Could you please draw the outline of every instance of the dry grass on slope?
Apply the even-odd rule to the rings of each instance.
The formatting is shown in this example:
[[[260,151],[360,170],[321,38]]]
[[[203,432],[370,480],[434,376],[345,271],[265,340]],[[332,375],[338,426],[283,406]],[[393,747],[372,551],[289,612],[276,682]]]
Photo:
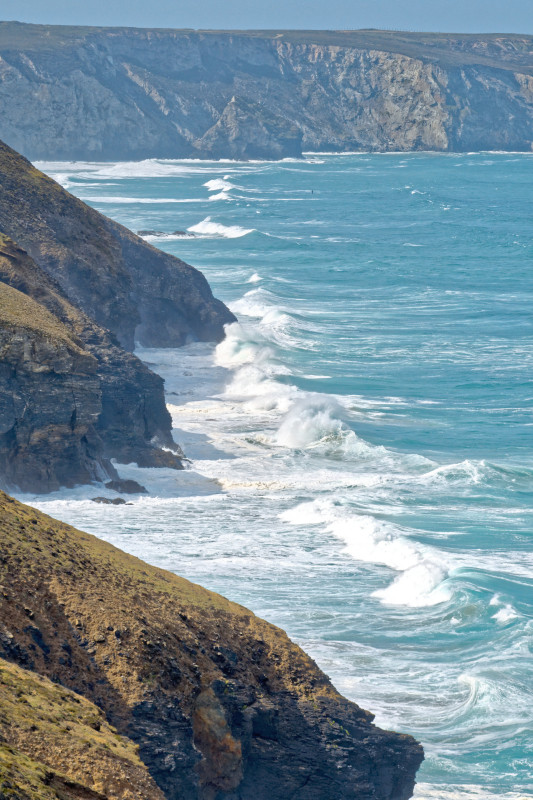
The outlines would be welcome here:
[[[117,733],[106,721],[103,713],[93,703],[37,674],[29,672],[0,659],[0,797],[11,800],[50,800],[54,798],[87,800],[101,798],[117,800],[161,800],[162,796],[139,758],[137,746]]]

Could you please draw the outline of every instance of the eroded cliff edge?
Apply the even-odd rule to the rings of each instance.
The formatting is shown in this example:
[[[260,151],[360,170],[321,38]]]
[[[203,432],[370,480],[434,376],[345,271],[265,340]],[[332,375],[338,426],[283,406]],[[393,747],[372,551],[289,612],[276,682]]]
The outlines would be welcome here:
[[[42,26],[0,22],[0,136],[32,159],[120,160],[150,158],[280,158],[300,155],[303,150],[336,151],[411,151],[531,150],[533,139],[533,37],[526,35],[429,34],[382,31],[206,31]]]
[[[0,657],[76,692],[101,709],[108,723],[139,745],[139,756],[165,797],[171,800],[285,800],[288,796],[300,800],[404,800],[412,795],[415,773],[424,755],[421,747],[409,736],[383,731],[372,724],[372,715],[340,696],[316,664],[279,629],[254,616],[250,611],[179,577],[150,566],[89,535],[58,522],[0,493]]]
[[[172,438],[171,419],[165,404],[163,380],[130,352],[135,338],[146,345],[177,346],[189,339],[219,340],[223,335],[223,324],[235,318],[223,304],[214,298],[203,275],[180,260],[156,250],[128,231],[82,203],[4,144],[0,142],[0,481],[3,486],[36,492],[118,477],[110,459],[123,463],[136,462],[141,466],[182,468],[182,452]]]

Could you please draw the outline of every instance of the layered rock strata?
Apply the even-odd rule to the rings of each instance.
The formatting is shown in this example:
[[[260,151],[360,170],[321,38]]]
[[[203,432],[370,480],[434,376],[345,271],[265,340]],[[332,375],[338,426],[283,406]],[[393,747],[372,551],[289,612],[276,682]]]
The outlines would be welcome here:
[[[217,158],[277,158],[298,155],[302,150],[341,151],[410,151],[530,150],[533,140],[533,37],[526,35],[427,34],[383,31],[229,31],[151,30],[120,28],[69,28],[4,23],[0,25],[0,136],[31,158],[113,160],[192,157]]]
[[[139,745],[139,756],[167,800],[284,800],[288,797],[311,800],[405,800],[412,795],[415,773],[423,757],[422,748],[409,736],[380,730],[372,724],[372,715],[340,696],[316,664],[279,629],[254,616],[250,611],[179,577],[150,566],[89,535],[58,522],[0,493],[0,656],[82,696],[102,710],[107,722]]]
[[[103,447],[95,428],[101,408],[101,392],[96,359],[88,353],[61,322],[38,303],[10,286],[0,282],[0,461],[3,481],[24,490],[38,487],[55,488],[105,477],[111,467],[102,461]]]

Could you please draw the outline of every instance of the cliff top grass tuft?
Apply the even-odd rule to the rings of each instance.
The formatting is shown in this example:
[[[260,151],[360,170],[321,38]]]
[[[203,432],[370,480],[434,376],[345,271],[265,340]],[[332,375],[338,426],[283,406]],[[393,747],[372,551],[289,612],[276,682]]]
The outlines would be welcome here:
[[[131,785],[141,784],[136,798],[146,797],[155,800],[161,795],[148,776],[138,754],[138,747],[129,740],[121,736],[108,724],[102,711],[85,698],[43,677],[0,659],[0,797],[35,800],[63,797],[87,797],[87,789],[92,794],[118,798],[131,796],[120,791],[119,783],[129,781]]]
[[[39,303],[21,292],[0,281],[0,326],[6,327],[12,330],[21,329],[35,333],[52,342],[61,343],[77,353],[83,352],[76,342],[72,338],[70,332],[62,322]],[[5,242],[5,238],[0,233],[0,260],[4,257],[2,253],[2,246]]]

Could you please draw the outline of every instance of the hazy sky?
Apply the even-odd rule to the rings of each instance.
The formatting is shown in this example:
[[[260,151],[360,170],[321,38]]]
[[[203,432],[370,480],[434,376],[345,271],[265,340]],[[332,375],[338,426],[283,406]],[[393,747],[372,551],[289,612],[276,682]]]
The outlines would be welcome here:
[[[340,29],[370,27],[425,31],[486,32],[518,32],[533,33],[533,0],[262,0],[129,0],[0,0],[0,19],[55,24],[112,25],[152,27],[243,29],[266,28]]]

